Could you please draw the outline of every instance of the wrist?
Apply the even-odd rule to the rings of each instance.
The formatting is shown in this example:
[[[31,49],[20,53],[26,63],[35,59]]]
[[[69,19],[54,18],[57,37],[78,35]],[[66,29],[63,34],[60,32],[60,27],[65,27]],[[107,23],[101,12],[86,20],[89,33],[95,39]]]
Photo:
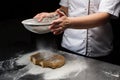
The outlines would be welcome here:
[[[67,18],[65,21],[64,26],[67,28],[72,28],[71,19],[72,18],[68,17]]]
[[[56,16],[57,14],[57,12],[52,12],[51,11],[50,16]]]

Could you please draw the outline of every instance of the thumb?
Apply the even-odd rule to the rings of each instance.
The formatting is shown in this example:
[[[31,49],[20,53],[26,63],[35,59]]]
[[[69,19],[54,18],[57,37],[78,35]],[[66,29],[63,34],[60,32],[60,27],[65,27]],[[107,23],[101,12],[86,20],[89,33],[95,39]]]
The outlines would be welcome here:
[[[60,17],[65,16],[66,16],[64,12],[59,9],[56,10],[56,11]]]

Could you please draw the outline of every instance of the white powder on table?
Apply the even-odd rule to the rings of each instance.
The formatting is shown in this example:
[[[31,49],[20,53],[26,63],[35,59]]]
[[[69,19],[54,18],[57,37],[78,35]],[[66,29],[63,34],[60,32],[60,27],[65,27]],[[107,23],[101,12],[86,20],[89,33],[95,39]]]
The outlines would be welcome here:
[[[44,79],[46,80],[50,80],[63,79],[69,78],[72,77],[70,78],[76,77],[76,76],[87,68],[86,62],[84,61],[80,61],[79,57],[75,55],[69,55],[68,53],[68,57],[66,54],[66,61],[65,65],[59,68],[55,69],[47,68],[43,68],[39,66],[32,64],[29,59],[30,55],[34,54],[34,52],[27,54],[20,58],[17,62],[19,65],[23,65],[24,64],[29,65],[29,71],[27,73],[29,74],[40,75],[42,74]],[[49,56],[46,54],[45,54],[45,55]],[[41,50],[40,52],[42,52]],[[48,52],[50,52],[49,50]]]

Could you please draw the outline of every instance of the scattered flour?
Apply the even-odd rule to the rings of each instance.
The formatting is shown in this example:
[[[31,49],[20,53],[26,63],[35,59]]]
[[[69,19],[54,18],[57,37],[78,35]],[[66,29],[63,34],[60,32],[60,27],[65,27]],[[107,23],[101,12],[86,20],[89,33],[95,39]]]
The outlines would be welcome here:
[[[119,79],[120,75],[119,74],[115,74],[115,73],[103,71],[106,75],[109,75],[114,77],[118,77]]]
[[[34,54],[34,52],[30,53],[27,53],[29,54],[23,55],[19,60],[15,61],[19,64],[17,65],[29,65],[28,69],[29,68],[30,69],[26,72],[29,74],[40,75],[42,74],[44,79],[47,80],[48,80],[63,79],[75,77],[80,73],[87,68],[87,66],[85,62],[84,61],[80,61],[79,58],[81,57],[76,56],[72,55],[74,56],[68,54],[64,57],[66,57],[66,61],[65,65],[59,68],[55,69],[47,68],[43,68],[39,66],[32,64],[29,59],[30,55]],[[47,51],[51,54],[50,55],[46,54],[45,55],[49,56],[53,53],[50,53],[50,51]],[[40,52],[44,52],[44,50],[40,50]]]
[[[75,77],[79,74],[79,73],[86,69],[87,67],[87,66],[83,64],[85,63],[80,63],[79,61],[70,61],[68,62],[62,67],[55,70],[50,71],[45,74],[44,75],[44,79],[49,79],[47,80],[51,79],[49,80],[54,79],[62,79],[68,78],[72,77],[70,78]]]

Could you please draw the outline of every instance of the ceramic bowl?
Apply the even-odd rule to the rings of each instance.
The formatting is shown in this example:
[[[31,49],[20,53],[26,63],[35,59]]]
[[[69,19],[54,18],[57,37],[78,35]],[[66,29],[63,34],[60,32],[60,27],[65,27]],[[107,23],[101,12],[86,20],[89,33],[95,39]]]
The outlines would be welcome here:
[[[38,23],[37,19],[31,18],[33,19],[28,19],[24,20],[21,22],[27,30],[28,30],[34,33],[42,34],[50,32],[49,28],[48,28],[51,24],[52,21],[58,18],[58,16],[51,16],[53,17],[49,17],[43,18],[43,20],[39,22]]]
[[[50,25],[50,23],[37,22],[37,20],[33,19],[25,19],[27,20],[23,20],[22,23],[26,29],[34,33],[36,33],[41,34],[50,32],[49,28],[48,28]]]

